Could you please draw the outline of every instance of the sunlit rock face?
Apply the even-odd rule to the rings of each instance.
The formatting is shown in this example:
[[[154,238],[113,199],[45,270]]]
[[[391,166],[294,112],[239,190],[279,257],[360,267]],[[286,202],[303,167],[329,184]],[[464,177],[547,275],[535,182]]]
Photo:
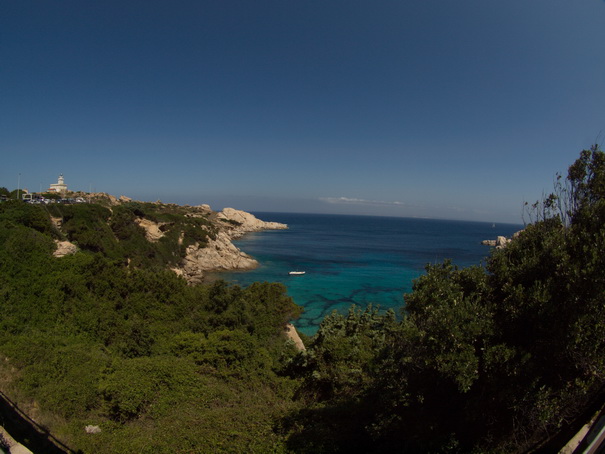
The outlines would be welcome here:
[[[215,271],[246,270],[254,269],[259,265],[256,260],[233,245],[232,240],[250,232],[274,229],[288,229],[287,225],[275,222],[266,222],[258,219],[252,214],[231,208],[227,208],[216,214],[218,232],[214,239],[209,239],[207,244],[202,246],[197,244],[188,247],[182,266],[173,270],[181,275],[190,283],[194,284],[202,281],[205,273]]]
[[[252,257],[238,249],[231,241],[231,239],[226,232],[219,232],[214,240],[210,238],[208,242],[203,248],[196,244],[188,247],[186,251],[186,255],[181,268],[182,274],[188,282],[193,283],[200,282],[203,278],[205,272],[212,271],[243,270],[255,269],[259,263]]]
[[[76,253],[78,249],[76,245],[68,241],[55,241],[57,247],[53,254],[56,257],[62,257]]]
[[[260,220],[250,213],[249,213],[231,208],[226,208],[217,214],[217,219],[225,221],[230,224],[228,224],[227,228],[231,237],[236,238],[246,233],[265,230],[280,229],[287,229],[288,225],[275,222],[267,222]]]

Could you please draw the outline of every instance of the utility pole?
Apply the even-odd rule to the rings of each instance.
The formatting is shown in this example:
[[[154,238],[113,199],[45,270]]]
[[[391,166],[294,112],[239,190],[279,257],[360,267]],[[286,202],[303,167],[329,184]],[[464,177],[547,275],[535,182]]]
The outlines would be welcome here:
[[[18,177],[18,185],[17,200],[20,200],[20,178],[21,174],[19,172]]]

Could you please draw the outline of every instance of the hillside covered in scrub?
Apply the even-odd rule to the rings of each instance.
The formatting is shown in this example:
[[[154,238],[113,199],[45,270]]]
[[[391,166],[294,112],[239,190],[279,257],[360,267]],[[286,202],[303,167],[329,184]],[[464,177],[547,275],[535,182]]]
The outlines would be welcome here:
[[[533,222],[503,248],[492,250],[485,265],[461,269],[449,262],[427,266],[425,275],[416,280],[400,314],[375,308],[351,308],[348,314],[335,313],[325,319],[314,337],[305,340],[306,350],[300,351],[284,337],[284,326],[302,312],[280,284],[256,283],[244,289],[221,281],[208,284],[191,282],[174,272],[187,256],[188,248],[210,244],[220,233],[219,225],[238,227],[239,221],[217,221],[215,212],[192,217],[179,208],[129,202],[115,206],[89,205],[44,207],[15,202],[0,203],[0,389],[73,451],[115,453],[265,452],[284,453],[412,453],[557,452],[605,401],[605,154],[595,147],[582,152],[565,177],[558,178],[552,195],[526,209]],[[70,241],[78,247],[76,253],[55,257],[57,241]],[[162,235],[150,238],[142,219],[155,223]],[[85,426],[99,427],[96,433],[86,433]]]
[[[219,281],[211,285],[191,285],[170,268],[181,267],[189,248],[202,249],[228,230],[242,227],[240,222],[215,219],[215,213],[192,215],[191,208],[132,203],[109,206],[91,204],[39,206],[15,201],[0,204],[0,388],[66,445],[89,452],[187,452],[191,446],[224,447],[248,446],[260,452],[268,450],[276,443],[271,426],[276,415],[281,415],[293,384],[277,375],[280,359],[296,352],[282,334],[286,323],[301,313],[280,284],[259,284],[243,289]],[[161,238],[148,240],[140,218],[160,224]],[[53,255],[59,241],[69,241],[78,247],[76,252],[59,258]],[[84,432],[86,425],[100,425],[102,432],[93,436]]]
[[[231,241],[246,233],[270,229],[286,229],[287,225],[259,220],[252,214],[230,208],[217,212],[212,211],[208,205],[193,206],[181,206],[173,204],[135,202],[125,197],[118,199],[107,194],[95,194],[86,198],[93,203],[75,203],[71,200],[86,200],[82,197],[57,200],[64,203],[40,204],[30,210],[31,216],[51,217],[52,225],[40,226],[41,230],[53,236],[58,246],[53,255],[60,256],[73,253],[80,249],[123,261],[130,267],[152,269],[170,269],[186,279],[190,283],[200,283],[208,272],[230,270],[247,270],[259,266],[257,261],[234,246]]]

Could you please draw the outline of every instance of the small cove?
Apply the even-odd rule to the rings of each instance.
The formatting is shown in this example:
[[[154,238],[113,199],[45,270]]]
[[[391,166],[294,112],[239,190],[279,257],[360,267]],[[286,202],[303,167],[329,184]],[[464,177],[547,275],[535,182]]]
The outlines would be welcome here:
[[[413,280],[423,274],[426,263],[442,263],[445,258],[462,267],[481,264],[489,253],[489,247],[480,244],[483,239],[495,239],[497,235],[509,236],[521,229],[520,225],[456,221],[385,217],[254,212],[259,219],[289,224],[289,229],[251,233],[234,242],[240,249],[256,258],[261,265],[253,271],[217,273],[213,276],[244,287],[256,281],[280,282],[284,284],[294,301],[305,308],[303,315],[294,323],[299,330],[308,335],[313,335],[323,318],[334,310],[345,312],[353,304],[363,307],[369,304],[378,305],[383,309],[393,308],[397,311],[404,306],[403,295],[411,291]],[[288,275],[293,270],[305,271],[305,275]]]

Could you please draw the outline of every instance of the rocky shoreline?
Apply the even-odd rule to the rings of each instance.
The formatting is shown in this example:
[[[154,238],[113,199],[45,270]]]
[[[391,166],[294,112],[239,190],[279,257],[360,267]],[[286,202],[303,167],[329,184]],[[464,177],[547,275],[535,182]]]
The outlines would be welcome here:
[[[185,217],[203,218],[211,222],[211,226],[206,228],[210,236],[205,244],[196,243],[187,247],[182,261],[170,269],[185,279],[192,285],[204,282],[208,273],[227,271],[250,270],[259,266],[258,261],[235,246],[232,241],[248,233],[267,230],[288,229],[288,225],[275,222],[267,222],[259,219],[250,213],[232,208],[225,208],[220,212],[213,211],[209,205],[179,206],[186,211]],[[165,235],[164,230],[166,223],[157,222],[143,217],[134,220],[138,226],[144,230],[147,241],[152,242],[157,242]],[[122,203],[135,202],[131,199],[124,196],[117,198],[108,194],[98,193],[89,196],[89,200],[107,205],[111,208]],[[67,241],[57,241],[54,256],[59,257],[76,253],[78,249],[76,245]],[[61,219],[52,219],[57,228],[61,231]],[[164,205],[161,201],[156,201],[156,205]],[[182,243],[184,234],[181,232],[180,242]],[[176,206],[169,204],[165,206]]]
[[[181,267],[172,268],[176,273],[183,276],[189,283],[193,284],[203,282],[206,272],[249,270],[256,268],[259,264],[254,258],[242,251],[233,244],[232,240],[239,238],[247,233],[269,230],[288,229],[288,225],[275,222],[268,222],[257,219],[253,214],[231,208],[225,208],[220,212],[216,213],[214,217],[219,228],[218,234],[204,246],[196,244],[187,248],[186,255]]]

